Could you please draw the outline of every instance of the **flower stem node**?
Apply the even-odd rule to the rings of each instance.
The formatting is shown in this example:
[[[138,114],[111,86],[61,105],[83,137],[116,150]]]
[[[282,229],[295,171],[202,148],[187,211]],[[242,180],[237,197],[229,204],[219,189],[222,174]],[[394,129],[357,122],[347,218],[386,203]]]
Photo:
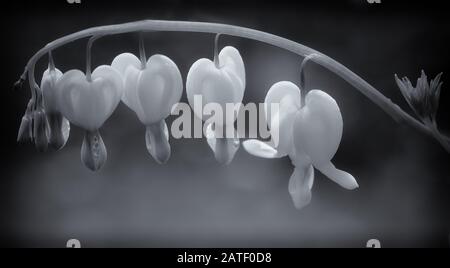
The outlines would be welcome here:
[[[13,89],[17,91],[21,89],[22,89],[23,85],[23,82],[26,81],[22,78],[19,79],[19,80],[14,83],[13,88]]]

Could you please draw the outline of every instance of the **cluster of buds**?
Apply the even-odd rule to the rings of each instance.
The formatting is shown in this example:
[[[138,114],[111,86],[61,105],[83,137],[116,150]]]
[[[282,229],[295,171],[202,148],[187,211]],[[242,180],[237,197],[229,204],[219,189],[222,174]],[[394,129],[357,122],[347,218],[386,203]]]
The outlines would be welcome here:
[[[421,121],[426,125],[432,124],[436,124],[436,116],[438,109],[442,83],[440,80],[443,73],[439,73],[434,79],[432,79],[429,83],[426,74],[422,69],[421,75],[417,80],[415,88],[407,77],[400,79],[395,74],[395,79],[398,86],[402,94],[406,100],[409,105],[416,114]]]
[[[20,125],[17,140],[22,141],[30,140],[35,144],[38,151],[46,151],[49,147],[56,150],[61,149],[66,143],[68,139],[70,131],[70,123],[61,113],[58,108],[57,93],[57,87],[56,83],[62,74],[58,69],[54,68],[53,61],[50,60],[49,68],[44,72],[40,87],[34,85],[35,98],[30,99]]]

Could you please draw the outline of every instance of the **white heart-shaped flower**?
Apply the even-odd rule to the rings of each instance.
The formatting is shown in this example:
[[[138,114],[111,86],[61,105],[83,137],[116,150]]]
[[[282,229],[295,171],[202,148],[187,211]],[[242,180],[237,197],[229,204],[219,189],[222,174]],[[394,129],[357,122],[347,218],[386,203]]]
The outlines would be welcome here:
[[[123,83],[120,74],[110,66],[102,65],[95,69],[91,76],[91,81],[88,81],[85,74],[79,70],[71,70],[65,73],[57,82],[59,106],[61,113],[72,123],[84,129],[91,131],[98,130],[114,111],[121,99],[123,88]]]
[[[338,148],[341,140],[343,123],[339,107],[332,97],[320,90],[312,90],[306,95],[305,105],[301,108],[301,94],[297,86],[290,82],[283,81],[274,84],[266,95],[265,104],[265,115],[272,137],[278,133],[274,129],[278,129],[279,137],[279,142],[264,142],[256,140],[248,140],[243,143],[245,148],[249,153],[259,157],[270,158],[276,158],[288,155],[294,166],[294,171],[289,181],[289,192],[296,208],[300,209],[310,203],[311,197],[311,191],[314,180],[314,167],[335,182],[347,189],[353,189],[359,186],[356,181],[349,173],[336,169],[331,161]],[[279,104],[279,109],[271,112],[271,104]]]
[[[220,66],[216,67],[214,62],[209,59],[203,58],[196,61],[191,67],[187,75],[186,90],[189,103],[194,109],[196,116],[205,120],[209,117],[202,114],[194,106],[194,98],[197,94],[202,96],[202,110],[205,105],[209,103],[218,103],[224,112],[227,103],[238,104],[242,102],[245,86],[245,69],[243,61],[238,50],[231,46],[227,46],[222,49],[218,56],[219,60]],[[237,116],[233,118],[228,118],[228,121],[223,120],[224,124],[229,124],[233,123]]]
[[[183,86],[181,74],[175,63],[169,58],[163,55],[154,55],[148,59],[145,69],[141,69],[141,62],[135,55],[128,53],[123,53],[116,57],[113,61],[111,66],[121,73],[124,81],[124,94],[122,98],[125,104],[135,111],[138,117],[143,124],[148,125],[159,122],[169,116],[173,105],[179,102],[182,94]]]
[[[165,120],[170,114],[171,110],[181,97],[183,88],[181,73],[175,63],[169,58],[163,55],[152,55],[144,65],[136,56],[130,53],[124,53],[117,56],[113,61],[111,66],[117,70],[122,75],[124,84],[124,93],[122,98],[123,102],[135,112],[140,120],[146,127],[146,145],[149,152],[158,163],[165,163],[170,158],[170,148],[168,130]]]

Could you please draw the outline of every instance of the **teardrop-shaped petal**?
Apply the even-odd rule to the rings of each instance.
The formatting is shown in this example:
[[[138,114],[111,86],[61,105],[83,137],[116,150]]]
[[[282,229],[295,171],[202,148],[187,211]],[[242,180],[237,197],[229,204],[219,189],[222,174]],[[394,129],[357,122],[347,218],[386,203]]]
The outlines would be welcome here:
[[[180,100],[183,89],[183,84],[181,74],[176,64],[169,58],[163,55],[157,55],[150,57],[147,63],[147,67],[141,73],[137,87],[137,95],[139,99],[140,106],[142,110],[137,112],[139,118],[145,125],[157,123],[170,115],[172,107]]]
[[[69,121],[58,112],[53,112],[48,114],[47,115],[48,128],[49,140],[49,144],[53,149],[58,150],[64,147],[69,137],[70,131],[70,125]]]
[[[290,96],[286,96],[281,99],[279,110],[279,112],[272,117],[271,128],[270,126],[271,139],[280,156],[285,156],[292,152],[293,148],[293,123],[298,110],[294,100]]]
[[[45,113],[42,109],[38,109],[33,113],[34,139],[35,145],[38,151],[43,152],[47,151],[48,145],[48,130],[46,118]]]
[[[245,88],[246,84],[245,70],[245,66],[242,58],[238,50],[231,46],[226,46],[221,50],[219,54],[219,58],[220,68],[225,70],[229,70],[228,72],[232,72],[236,74],[239,79],[241,83],[241,88]],[[236,91],[236,98],[242,100],[244,91]],[[235,89],[238,90],[238,88]]]
[[[124,80],[124,92],[122,96],[122,101],[131,109],[138,115],[143,113],[138,94],[137,89],[140,79],[142,72],[141,70],[133,67],[128,67],[125,73]]]
[[[81,149],[81,159],[84,164],[88,168],[93,171],[98,171],[106,163],[107,157],[107,151],[105,145],[101,136],[98,130],[92,131],[86,131],[84,136],[83,143]]]
[[[240,141],[237,135],[237,132],[234,133],[235,136],[231,138],[216,138],[217,136],[212,128],[212,124],[209,124],[206,129],[206,136],[208,144],[211,149],[214,153],[216,159],[219,163],[227,165],[227,164],[231,163],[236,153],[240,146]],[[222,131],[221,129],[216,131]]]
[[[28,114],[26,114],[22,117],[21,122],[21,123],[19,127],[17,139],[18,142],[22,142],[30,140],[32,140],[32,117]]]
[[[304,152],[310,157],[313,164],[318,165],[329,162],[336,152],[340,143],[342,135],[343,123],[342,117],[338,106],[334,99],[325,92],[318,90],[311,90],[307,95],[305,101],[305,106],[297,113],[294,125],[294,142],[296,150]]]
[[[129,67],[133,67],[139,70],[141,67],[141,62],[134,54],[130,53],[123,53],[121,54],[120,54],[114,58],[111,64],[111,68],[112,67],[118,71],[122,76],[124,76],[126,71]]]
[[[122,53],[114,58],[111,67],[118,71],[122,76],[124,92],[122,96],[122,101],[129,107],[133,110],[137,109],[137,101],[136,86],[138,82],[138,78],[141,70],[141,62],[134,54],[130,53]]]
[[[41,82],[41,88],[43,96],[44,104],[44,108],[46,113],[57,112],[59,111],[58,104],[59,106],[58,99],[58,92],[59,88],[57,86],[57,81],[61,78],[63,74],[59,69],[56,68],[52,70],[47,69],[43,74]]]
[[[311,190],[313,185],[314,177],[314,169],[311,164],[303,167],[296,167],[291,177],[290,177],[288,189],[296,209],[300,209],[304,207],[310,203],[312,195]]]
[[[32,125],[33,118],[32,111],[34,106],[34,102],[33,99],[30,99],[27,105],[26,111],[25,112],[22,118],[21,123],[19,127],[17,139],[18,142],[21,142],[34,139],[33,138],[33,123]]]
[[[271,104],[279,104],[284,99],[290,99],[297,109],[300,109],[301,100],[301,96],[300,89],[293,83],[289,81],[280,81],[271,86],[271,87],[266,95],[264,103],[265,112],[266,120],[270,127],[273,120],[272,117],[277,111],[271,111]]]
[[[168,128],[165,120],[161,120],[160,122],[146,126],[146,131],[145,137],[146,141],[146,146],[148,151],[157,162],[157,163],[162,164],[166,163],[169,159],[171,154],[171,148],[169,142],[169,137]]]

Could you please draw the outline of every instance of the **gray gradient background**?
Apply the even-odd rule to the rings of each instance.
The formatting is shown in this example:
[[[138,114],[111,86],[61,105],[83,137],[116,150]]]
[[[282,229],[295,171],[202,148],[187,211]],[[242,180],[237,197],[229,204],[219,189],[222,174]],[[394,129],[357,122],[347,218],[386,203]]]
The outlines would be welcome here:
[[[450,221],[450,186],[449,155],[433,140],[407,126],[399,125],[374,104],[340,78],[319,66],[312,64],[307,69],[307,87],[322,89],[334,97],[340,106],[344,122],[343,138],[333,163],[357,177],[360,188],[351,192],[341,188],[317,172],[311,205],[300,211],[295,210],[287,190],[289,178],[293,170],[288,159],[267,160],[251,156],[241,148],[229,167],[217,164],[205,140],[171,140],[172,157],[166,165],[157,165],[145,149],[144,129],[133,112],[121,104],[101,130],[108,152],[108,162],[100,172],[92,173],[80,163],[81,130],[73,126],[68,145],[60,152],[37,153],[31,144],[15,144],[16,131],[28,99],[28,91],[14,92],[9,88],[20,74],[28,58],[47,42],[66,34],[93,26],[150,18],[159,19],[221,22],[249,27],[280,35],[316,49],[336,59],[360,75],[403,108],[410,111],[395,85],[393,74],[406,75],[415,81],[422,67],[431,77],[447,69],[449,60],[448,42],[450,34],[449,19],[445,9],[438,4],[427,1],[418,4],[392,3],[371,6],[364,1],[339,1],[316,4],[305,1],[263,3],[248,1],[238,4],[231,1],[210,2],[152,1],[85,1],[78,7],[68,5],[63,0],[43,3],[22,1],[2,10],[3,53],[2,98],[2,155],[0,190],[0,242],[2,246],[63,247],[68,238],[77,238],[87,247],[108,246],[191,247],[363,247],[369,238],[378,238],[383,246],[396,247],[449,247]],[[239,49],[245,62],[248,82],[243,102],[262,102],[269,87],[277,81],[288,80],[298,83],[301,58],[280,49],[253,41],[231,37],[222,37],[220,45],[233,45]],[[147,54],[163,53],[176,62],[185,80],[190,65],[200,57],[212,57],[213,35],[190,33],[148,33],[146,39]],[[131,34],[104,38],[96,42],[93,51],[93,65],[110,63],[114,56],[125,51],[137,52],[137,37]],[[85,40],[68,45],[54,52],[56,66],[64,71],[74,68],[84,69]],[[445,72],[439,119],[444,130],[448,130],[450,98],[448,87],[449,75]],[[46,63],[42,60],[36,73],[39,78]]]

